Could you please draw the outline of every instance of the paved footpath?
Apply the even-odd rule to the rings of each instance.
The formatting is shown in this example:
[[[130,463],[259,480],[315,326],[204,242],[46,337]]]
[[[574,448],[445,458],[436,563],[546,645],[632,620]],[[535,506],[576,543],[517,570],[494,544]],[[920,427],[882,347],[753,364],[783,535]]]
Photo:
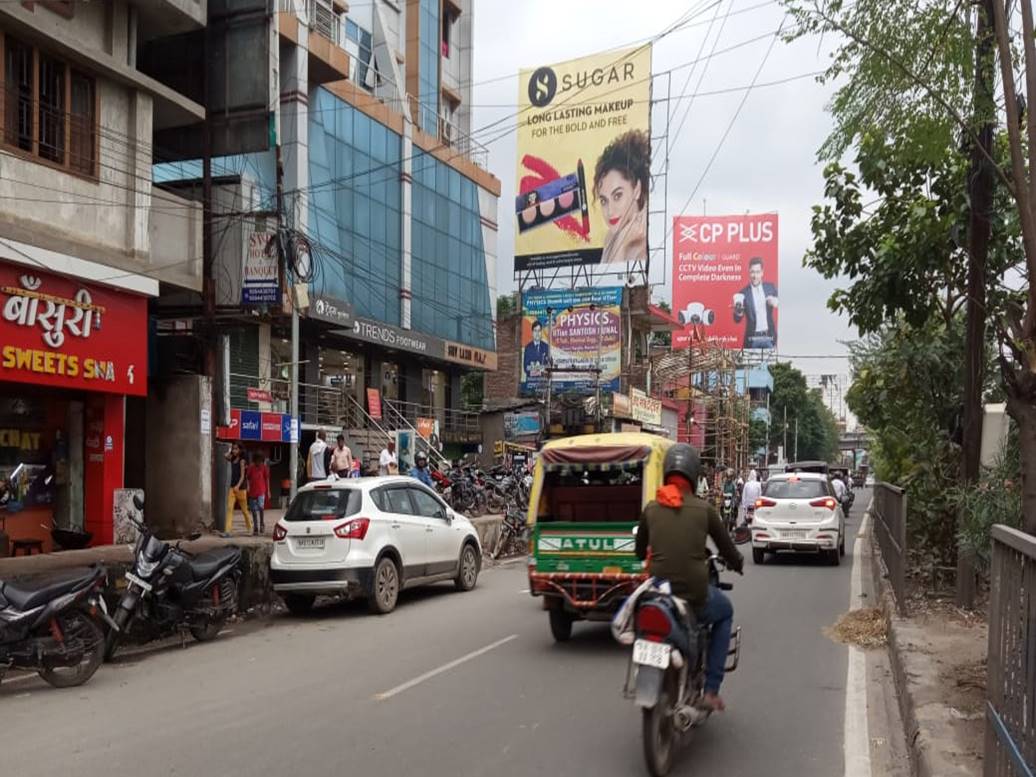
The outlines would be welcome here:
[[[360,603],[328,605],[307,619],[284,618],[237,626],[214,643],[169,647],[128,656],[106,666],[83,688],[57,692],[34,678],[0,686],[0,744],[4,774],[32,777],[74,772],[78,777],[181,774],[232,777],[352,775],[570,775],[602,777],[643,774],[639,711],[620,695],[627,657],[603,624],[578,624],[570,644],[554,645],[545,614],[529,595],[523,566],[487,569],[474,592],[457,594],[449,585],[405,594],[395,614],[373,618]],[[724,687],[730,710],[690,735],[673,774],[715,774],[727,777],[863,777],[900,774],[893,737],[884,729],[896,706],[885,695],[883,658],[870,655],[848,698],[850,708],[870,712],[846,718],[849,649],[828,640],[821,631],[849,607],[853,541],[844,563],[836,569],[807,558],[788,558],[760,567],[747,563],[745,577],[730,576],[738,621],[745,627],[741,666]],[[862,510],[848,524],[855,536]]]

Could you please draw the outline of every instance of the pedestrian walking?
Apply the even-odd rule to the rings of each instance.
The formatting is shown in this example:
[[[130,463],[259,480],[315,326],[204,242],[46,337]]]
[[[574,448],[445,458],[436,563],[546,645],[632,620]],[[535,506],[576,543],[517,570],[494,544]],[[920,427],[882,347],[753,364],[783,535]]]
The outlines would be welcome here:
[[[246,466],[245,457],[240,445],[234,442],[225,457],[229,464],[229,486],[226,507],[224,534],[232,533],[234,509],[235,505],[239,506],[243,514],[247,531],[252,532],[252,522],[247,501],[246,476]]]
[[[395,451],[396,448],[394,440],[389,440],[385,449],[382,450],[379,457],[379,465],[378,474],[382,476],[399,473],[398,462]]]
[[[317,432],[316,439],[310,447],[307,457],[307,475],[309,482],[327,479],[328,475],[326,456],[328,449],[326,441],[326,432],[322,430]]]
[[[340,478],[350,478],[353,467],[353,459],[351,450],[347,444],[344,434],[339,434],[336,441],[337,443],[331,454],[330,464],[331,473]]]
[[[255,452],[252,457],[252,463],[246,468],[248,507],[253,517],[253,534],[257,536],[265,533],[264,513],[266,504],[270,502],[270,478],[269,469],[264,456],[262,452]]]

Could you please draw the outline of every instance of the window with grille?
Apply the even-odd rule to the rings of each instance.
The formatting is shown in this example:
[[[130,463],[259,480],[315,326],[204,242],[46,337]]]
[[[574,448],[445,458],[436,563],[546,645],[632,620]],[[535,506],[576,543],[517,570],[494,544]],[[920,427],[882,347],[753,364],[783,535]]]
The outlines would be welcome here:
[[[10,35],[2,35],[0,39],[2,50],[3,115],[2,142],[4,146],[16,149],[83,175],[95,176],[97,161],[97,97],[95,80],[88,75],[74,69],[67,63],[18,40]]]

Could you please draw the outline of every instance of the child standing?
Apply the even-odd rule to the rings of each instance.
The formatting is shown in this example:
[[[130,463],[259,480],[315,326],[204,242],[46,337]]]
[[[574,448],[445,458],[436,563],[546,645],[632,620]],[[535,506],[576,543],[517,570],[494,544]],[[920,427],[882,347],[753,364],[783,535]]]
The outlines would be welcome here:
[[[269,475],[269,470],[262,452],[255,452],[252,457],[252,464],[247,467],[246,473],[248,502],[249,510],[254,518],[254,536],[265,534],[264,513],[265,504],[270,500]]]

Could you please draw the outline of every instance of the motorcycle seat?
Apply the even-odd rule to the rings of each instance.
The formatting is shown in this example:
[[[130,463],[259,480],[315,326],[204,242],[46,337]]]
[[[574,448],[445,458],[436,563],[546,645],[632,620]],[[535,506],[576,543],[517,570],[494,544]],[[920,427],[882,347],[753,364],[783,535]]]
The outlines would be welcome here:
[[[212,576],[222,567],[231,563],[236,563],[240,560],[241,554],[240,550],[236,548],[219,548],[201,553],[190,559],[189,563],[194,581],[201,581]]]
[[[35,579],[0,583],[0,594],[14,607],[23,612],[34,609],[58,597],[87,585],[95,580],[98,575],[104,573],[98,569],[73,569]]]

